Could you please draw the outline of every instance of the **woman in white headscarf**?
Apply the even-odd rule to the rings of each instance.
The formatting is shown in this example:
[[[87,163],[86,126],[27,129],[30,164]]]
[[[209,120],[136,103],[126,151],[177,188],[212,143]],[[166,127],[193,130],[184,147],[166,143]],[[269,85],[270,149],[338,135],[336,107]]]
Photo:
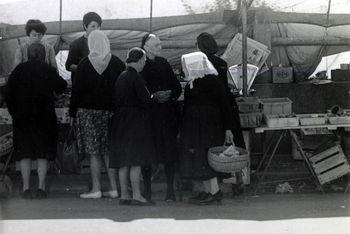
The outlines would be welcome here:
[[[190,202],[201,205],[206,205],[215,202],[220,202],[222,199],[222,193],[218,186],[217,174],[209,165],[207,159],[207,152],[210,147],[223,145],[225,142],[232,143],[233,137],[231,130],[232,122],[232,110],[229,106],[226,89],[219,79],[217,71],[204,53],[200,52],[195,52],[182,56],[182,66],[186,79],[188,83],[185,88],[183,121],[180,134],[180,144],[181,148],[180,161],[180,172],[182,178],[202,181],[204,186],[204,191],[189,199]]]
[[[116,170],[109,168],[108,141],[108,137],[109,125],[113,109],[113,90],[115,81],[125,68],[125,64],[117,57],[111,54],[110,47],[110,43],[106,35],[101,30],[96,30],[91,32],[88,38],[89,55],[81,61],[78,65],[74,83],[72,87],[72,91],[70,107],[70,115],[76,128],[79,152],[80,153],[90,157],[90,162],[92,182],[92,190],[79,196],[82,198],[100,198],[104,195],[113,198],[118,197],[116,182]],[[100,182],[100,171],[102,158],[104,161],[110,182],[110,190],[102,194]]]

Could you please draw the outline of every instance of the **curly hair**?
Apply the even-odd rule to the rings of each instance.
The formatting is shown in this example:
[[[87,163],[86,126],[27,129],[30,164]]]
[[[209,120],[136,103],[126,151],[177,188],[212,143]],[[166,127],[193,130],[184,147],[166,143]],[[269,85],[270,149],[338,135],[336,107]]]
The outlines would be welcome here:
[[[25,26],[26,34],[28,37],[30,33],[33,30],[44,35],[46,33],[47,29],[44,23],[37,19],[31,19],[29,20],[28,20]]]

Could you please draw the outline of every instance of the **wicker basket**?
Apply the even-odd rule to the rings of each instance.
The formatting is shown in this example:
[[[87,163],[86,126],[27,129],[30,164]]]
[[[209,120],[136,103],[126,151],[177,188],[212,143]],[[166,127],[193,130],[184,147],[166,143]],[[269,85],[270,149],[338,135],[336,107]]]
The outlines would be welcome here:
[[[239,156],[234,156],[230,157],[226,156],[221,156],[219,155],[229,147],[227,146],[219,146],[217,147],[213,147],[208,150],[208,162],[209,164],[215,171],[225,173],[230,173],[240,171],[244,168],[248,166],[249,162],[249,157],[248,153],[245,149],[237,147],[236,146],[236,150],[239,152]]]

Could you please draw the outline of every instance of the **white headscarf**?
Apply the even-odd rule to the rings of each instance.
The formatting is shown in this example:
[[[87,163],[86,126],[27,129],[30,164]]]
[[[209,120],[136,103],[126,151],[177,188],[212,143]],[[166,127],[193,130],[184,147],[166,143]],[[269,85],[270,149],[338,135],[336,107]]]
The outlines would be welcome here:
[[[182,55],[181,62],[182,60],[182,67],[185,74],[185,80],[189,82],[190,84],[190,88],[193,88],[193,81],[197,79],[203,78],[206,75],[218,75],[218,73],[214,66],[212,64],[204,53],[200,52],[193,52],[193,53]]]
[[[97,73],[101,75],[107,67],[109,63],[111,58],[110,43],[107,37],[102,31],[98,30],[94,30],[89,34],[88,39],[88,47],[90,52],[89,53],[88,57],[90,61]]]

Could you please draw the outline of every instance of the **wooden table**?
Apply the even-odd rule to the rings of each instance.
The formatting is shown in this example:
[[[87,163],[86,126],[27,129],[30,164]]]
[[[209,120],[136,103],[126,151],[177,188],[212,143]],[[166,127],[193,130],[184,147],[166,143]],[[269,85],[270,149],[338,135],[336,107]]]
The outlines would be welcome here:
[[[267,172],[274,157],[275,157],[276,153],[281,141],[284,136],[290,135],[302,157],[302,158],[306,164],[316,186],[323,192],[322,186],[319,181],[317,176],[313,169],[311,164],[303,149],[295,131],[296,130],[309,129],[313,128],[314,129],[325,128],[329,130],[336,130],[339,128],[350,128],[350,124],[329,124],[325,125],[314,125],[306,126],[284,127],[269,127],[265,125],[257,128],[255,128],[255,133],[260,133],[264,134],[262,139],[265,140],[265,131],[272,131],[273,134],[266,147],[263,148],[263,156],[257,168],[256,172],[258,179],[258,183],[255,189],[255,194],[258,192],[260,185],[264,183],[264,179]],[[260,177],[259,175],[262,166],[266,160],[268,161]],[[273,145],[273,140],[277,137],[277,142]],[[273,148],[271,154],[268,153],[272,147]],[[304,178],[298,178],[294,180],[306,179]]]

